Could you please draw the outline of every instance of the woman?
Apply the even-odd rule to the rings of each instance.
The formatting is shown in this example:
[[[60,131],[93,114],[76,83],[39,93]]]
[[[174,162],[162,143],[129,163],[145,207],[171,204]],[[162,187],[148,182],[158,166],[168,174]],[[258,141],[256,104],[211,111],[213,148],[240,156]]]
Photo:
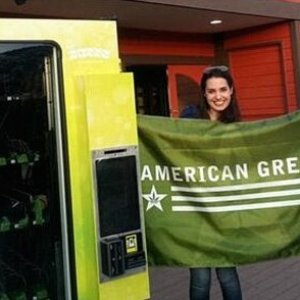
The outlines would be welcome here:
[[[202,98],[198,109],[190,106],[185,109],[181,115],[181,117],[188,118],[202,118],[227,123],[239,121],[239,113],[235,93],[234,83],[227,67],[225,66],[216,66],[205,69],[202,76],[200,86]],[[235,267],[216,268],[216,272],[221,288],[224,300],[242,300],[242,295],[237,271]],[[190,300],[208,300],[210,291],[211,281],[211,268],[191,268],[190,271],[191,278],[190,283]]]

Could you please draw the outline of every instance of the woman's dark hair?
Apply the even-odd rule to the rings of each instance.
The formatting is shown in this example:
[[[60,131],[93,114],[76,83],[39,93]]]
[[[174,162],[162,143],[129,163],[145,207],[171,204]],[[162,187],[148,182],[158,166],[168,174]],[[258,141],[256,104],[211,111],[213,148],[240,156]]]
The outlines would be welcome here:
[[[236,122],[240,120],[240,115],[236,97],[236,95],[233,78],[229,72],[228,68],[225,66],[216,66],[214,67],[210,67],[204,70],[200,83],[201,97],[200,106],[199,104],[200,112],[200,118],[209,119],[209,113],[208,115],[209,105],[205,96],[205,92],[207,80],[214,77],[217,78],[223,78],[228,82],[229,87],[233,89],[233,92],[231,97],[231,101],[228,107],[221,113],[219,121],[226,123]]]

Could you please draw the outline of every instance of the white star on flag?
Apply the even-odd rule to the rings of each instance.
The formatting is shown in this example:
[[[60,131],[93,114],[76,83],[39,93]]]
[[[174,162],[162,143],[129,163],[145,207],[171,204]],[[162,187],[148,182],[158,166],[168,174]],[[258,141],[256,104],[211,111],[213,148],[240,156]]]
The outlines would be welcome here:
[[[157,207],[159,210],[163,211],[163,209],[161,205],[161,201],[168,195],[166,194],[158,194],[156,190],[154,185],[153,184],[151,190],[150,194],[143,194],[142,197],[148,201],[148,203],[146,211],[153,207]]]

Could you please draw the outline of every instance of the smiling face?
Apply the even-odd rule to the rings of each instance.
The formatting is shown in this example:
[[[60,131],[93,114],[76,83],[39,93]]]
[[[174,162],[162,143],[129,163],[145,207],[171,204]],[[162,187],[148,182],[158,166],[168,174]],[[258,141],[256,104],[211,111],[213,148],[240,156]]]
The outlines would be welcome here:
[[[209,108],[208,112],[211,120],[218,120],[221,112],[225,110],[229,105],[230,104],[233,91],[233,88],[230,87],[227,82],[226,79],[219,77],[211,77],[206,81],[205,94],[206,99],[209,106]]]

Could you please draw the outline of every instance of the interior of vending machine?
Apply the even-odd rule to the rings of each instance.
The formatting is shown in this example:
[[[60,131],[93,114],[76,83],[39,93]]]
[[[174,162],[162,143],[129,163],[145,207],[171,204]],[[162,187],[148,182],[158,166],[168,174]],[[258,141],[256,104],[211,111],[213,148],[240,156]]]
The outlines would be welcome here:
[[[39,43],[0,43],[0,299],[64,299],[63,256],[61,213],[59,182],[59,165],[64,163],[58,158],[57,151],[58,142],[55,122],[53,88],[53,70],[55,63],[53,53],[53,46]]]

